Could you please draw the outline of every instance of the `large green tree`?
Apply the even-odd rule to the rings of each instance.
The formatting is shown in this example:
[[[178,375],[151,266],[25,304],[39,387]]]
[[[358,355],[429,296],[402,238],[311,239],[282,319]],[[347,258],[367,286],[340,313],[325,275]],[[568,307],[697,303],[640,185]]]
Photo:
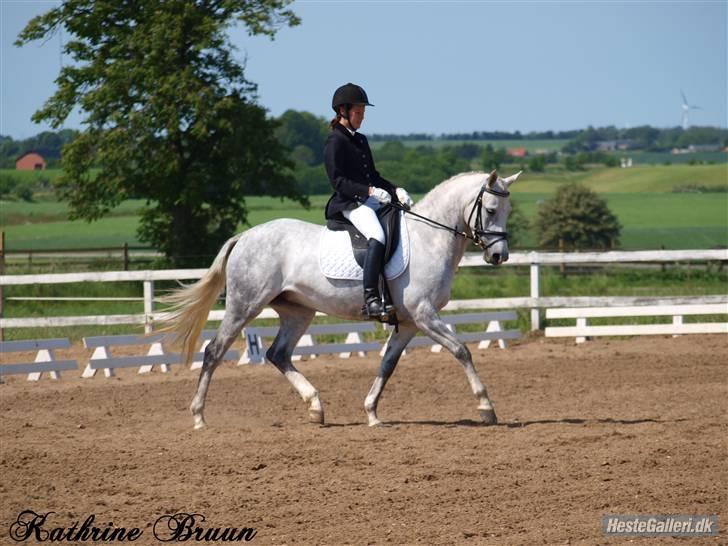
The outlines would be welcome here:
[[[55,92],[32,118],[59,127],[75,107],[85,115],[81,135],[63,149],[63,175],[59,182],[61,195],[70,202],[72,218],[98,219],[126,198],[142,198],[148,201],[140,222],[139,237],[163,251],[177,266],[203,265],[246,216],[245,195],[266,194],[306,201],[297,188],[285,149],[274,136],[276,124],[256,102],[256,86],[245,78],[243,65],[236,60],[227,30],[240,23],[250,35],[266,35],[272,38],[281,26],[299,24],[299,20],[287,7],[291,0],[66,0],[59,6],[31,20],[19,36],[16,46],[44,38],[62,29],[68,38],[64,53],[73,60],[60,71]]]
[[[605,200],[587,187],[577,184],[565,184],[560,186],[552,197],[540,205],[535,223],[539,245],[548,248],[556,248],[562,240],[566,249],[608,249],[617,245],[621,227],[616,217],[609,209]]]

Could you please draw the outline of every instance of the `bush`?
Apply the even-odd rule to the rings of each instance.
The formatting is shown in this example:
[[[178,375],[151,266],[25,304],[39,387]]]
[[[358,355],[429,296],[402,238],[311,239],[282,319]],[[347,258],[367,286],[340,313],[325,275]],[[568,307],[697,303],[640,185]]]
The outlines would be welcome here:
[[[32,202],[33,198],[33,191],[29,186],[25,185],[20,185],[15,188],[14,195],[19,199],[28,202]]]
[[[621,227],[617,219],[609,209],[605,200],[589,189],[578,184],[569,184],[560,186],[554,196],[539,206],[535,227],[538,235],[538,242],[541,247],[556,248],[562,239],[566,249],[602,249],[611,248],[617,245]]]
[[[685,183],[687,184],[678,185],[674,186],[672,190],[673,193],[728,193],[728,186],[706,186],[694,183]]]
[[[0,198],[5,198],[12,194],[15,190],[18,184],[17,179],[7,174],[3,173],[0,176]]]
[[[570,171],[575,171],[584,170],[584,163],[580,161],[577,156],[566,156],[564,159],[564,164],[566,169]]]
[[[533,156],[529,161],[528,165],[528,169],[534,172],[544,172],[545,170],[546,158],[542,155]]]
[[[618,157],[606,153],[601,151],[596,151],[592,152],[580,152],[574,155],[565,157],[564,160],[565,167],[569,170],[573,171],[584,170],[587,164],[603,164],[608,167],[616,167],[620,165],[620,161]]]

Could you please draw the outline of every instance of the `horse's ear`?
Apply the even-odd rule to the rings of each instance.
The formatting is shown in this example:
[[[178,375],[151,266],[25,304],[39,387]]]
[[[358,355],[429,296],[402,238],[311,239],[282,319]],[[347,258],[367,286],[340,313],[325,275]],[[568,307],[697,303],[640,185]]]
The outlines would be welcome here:
[[[517,180],[522,173],[522,171],[520,171],[504,179],[503,180],[506,186],[510,186],[511,184]]]
[[[487,180],[486,182],[486,186],[490,188],[494,185],[498,178],[498,176],[496,170],[493,170],[489,175]]]

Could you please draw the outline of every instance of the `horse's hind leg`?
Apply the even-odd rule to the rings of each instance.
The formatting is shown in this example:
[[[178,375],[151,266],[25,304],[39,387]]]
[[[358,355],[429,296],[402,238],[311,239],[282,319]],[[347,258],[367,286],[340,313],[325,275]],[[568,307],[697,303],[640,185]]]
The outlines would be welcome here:
[[[324,414],[317,389],[293,366],[291,358],[295,347],[298,341],[305,332],[315,315],[315,311],[286,301],[274,301],[271,305],[280,317],[280,329],[273,343],[266,353],[266,357],[289,381],[293,387],[309,406],[309,421],[318,424],[324,424]]]
[[[478,409],[482,420],[486,425],[493,425],[497,424],[496,414],[485,387],[478,376],[472,361],[472,357],[468,348],[462,343],[457,338],[447,327],[445,323],[438,317],[433,309],[432,313],[417,320],[416,323],[420,330],[432,339],[448,349],[462,365],[468,381],[474,394],[479,401]]]
[[[221,363],[224,355],[243,328],[249,317],[236,314],[233,310],[228,308],[221,324],[215,337],[205,348],[202,368],[198,380],[197,389],[192,401],[190,408],[194,421],[194,429],[200,429],[206,426],[204,415],[205,400],[212,375],[217,366]]]

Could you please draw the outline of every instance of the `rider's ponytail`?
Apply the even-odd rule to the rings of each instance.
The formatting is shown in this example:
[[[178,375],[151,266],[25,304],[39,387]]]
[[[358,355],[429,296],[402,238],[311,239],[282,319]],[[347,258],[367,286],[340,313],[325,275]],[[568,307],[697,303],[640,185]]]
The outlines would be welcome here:
[[[335,117],[330,121],[329,126],[332,131],[339,122],[341,118],[341,116],[338,112]]]

